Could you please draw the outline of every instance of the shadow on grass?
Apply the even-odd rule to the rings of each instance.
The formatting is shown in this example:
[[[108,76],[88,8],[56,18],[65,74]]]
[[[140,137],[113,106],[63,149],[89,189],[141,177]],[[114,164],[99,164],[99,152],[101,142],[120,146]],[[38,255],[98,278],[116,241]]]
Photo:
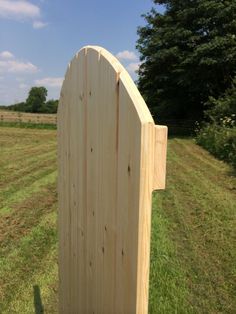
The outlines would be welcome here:
[[[178,135],[173,134],[169,134],[168,132],[168,139],[194,139],[194,136],[192,135],[180,135],[176,134]]]
[[[33,287],[34,293],[34,300],[35,314],[40,314],[44,313],[44,310],[41,298],[40,289],[38,285],[34,285]]]

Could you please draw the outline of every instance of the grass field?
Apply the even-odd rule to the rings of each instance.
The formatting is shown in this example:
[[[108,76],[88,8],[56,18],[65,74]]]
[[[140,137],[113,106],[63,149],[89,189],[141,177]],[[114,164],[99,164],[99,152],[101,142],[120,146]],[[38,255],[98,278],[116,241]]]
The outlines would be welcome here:
[[[150,288],[150,300],[149,313],[236,313],[236,231],[236,178],[229,167],[211,156],[190,139],[173,138],[169,140],[168,161],[167,190],[154,193],[153,199],[151,261]],[[23,129],[0,127],[0,313],[57,313],[57,251],[56,210],[57,206],[56,183],[56,130]]]
[[[57,301],[56,297],[57,285],[57,247],[56,214],[57,201],[56,190],[56,131],[9,128],[0,127],[0,201],[1,205],[0,214],[0,313],[34,313],[35,303],[38,310],[40,306],[39,289],[47,313],[56,313]]]
[[[57,121],[57,114],[33,113],[19,112],[8,110],[6,110],[0,109],[0,123],[7,123],[11,125],[12,124],[16,123],[25,125],[26,124],[32,125],[33,124],[56,125]]]

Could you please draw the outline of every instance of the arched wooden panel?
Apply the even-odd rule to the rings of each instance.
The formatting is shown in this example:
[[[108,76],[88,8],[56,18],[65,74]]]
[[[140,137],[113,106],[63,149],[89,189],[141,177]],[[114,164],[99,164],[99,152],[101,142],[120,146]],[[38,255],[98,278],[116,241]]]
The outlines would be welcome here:
[[[151,114],[131,78],[115,57],[101,47],[87,46],[79,51],[69,65],[61,91],[58,116],[58,130],[59,178],[58,183],[59,205],[59,276],[60,284],[59,293],[60,313],[109,313],[135,313],[146,314],[148,309],[148,289],[152,190],[158,188],[163,188],[165,183],[165,164],[167,129],[161,126],[155,127]]]

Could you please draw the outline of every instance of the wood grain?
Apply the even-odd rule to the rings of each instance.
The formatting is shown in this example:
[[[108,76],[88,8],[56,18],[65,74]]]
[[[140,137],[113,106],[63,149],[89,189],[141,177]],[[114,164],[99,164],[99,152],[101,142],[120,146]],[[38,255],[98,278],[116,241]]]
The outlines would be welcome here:
[[[58,136],[59,176],[58,183],[59,205],[59,277],[60,281],[59,298],[59,313],[125,313],[137,313],[144,314],[148,312],[148,291],[152,192],[154,188],[162,188],[165,176],[166,128],[156,128],[150,112],[132,80],[121,64],[105,49],[95,46],[87,46],[79,51],[69,65],[62,88],[59,105],[58,122]]]

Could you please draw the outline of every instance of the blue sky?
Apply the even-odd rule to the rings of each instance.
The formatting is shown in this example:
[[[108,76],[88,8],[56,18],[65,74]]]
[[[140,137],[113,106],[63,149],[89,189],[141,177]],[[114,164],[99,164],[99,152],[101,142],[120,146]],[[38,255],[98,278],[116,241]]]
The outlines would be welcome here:
[[[135,48],[137,37],[137,27],[144,24],[144,20],[140,15],[149,11],[153,4],[151,0],[110,1],[106,0],[67,0],[0,0],[0,105],[7,105],[24,100],[27,96],[29,89],[33,86],[45,86],[48,90],[48,98],[58,98],[63,77],[68,63],[77,51],[85,45],[99,45],[107,49],[119,58],[134,79],[136,78],[135,71],[138,67],[139,61],[138,54]],[[158,10],[162,12],[163,8],[159,6]]]

